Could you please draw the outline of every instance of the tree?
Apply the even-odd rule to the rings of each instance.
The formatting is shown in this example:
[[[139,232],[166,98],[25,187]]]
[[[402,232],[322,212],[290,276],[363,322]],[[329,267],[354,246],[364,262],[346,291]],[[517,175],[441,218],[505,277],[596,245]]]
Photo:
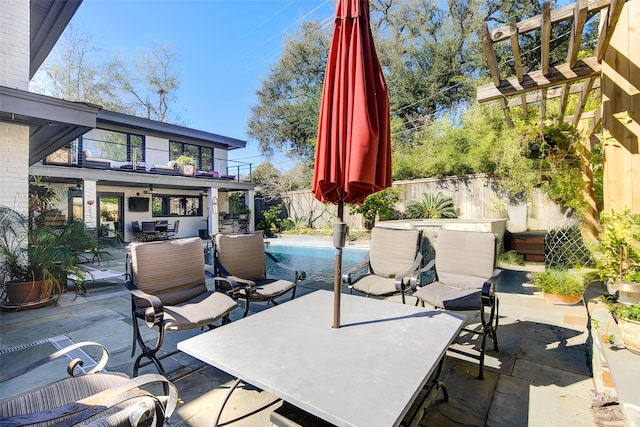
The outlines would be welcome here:
[[[121,101],[132,114],[163,122],[170,117],[170,105],[175,102],[176,95],[175,93],[181,84],[178,76],[172,73],[172,66],[177,60],[180,55],[170,46],[150,47],[147,52],[142,52],[131,59],[116,58],[113,68],[113,82],[126,97]],[[175,116],[173,122],[178,121],[179,117]]]
[[[362,214],[364,221],[364,225],[367,230],[371,230],[375,225],[376,217],[382,220],[394,218],[396,213],[395,210],[395,205],[400,199],[400,190],[395,188],[387,188],[387,189],[374,193],[367,197],[361,205],[350,205],[350,212]]]
[[[65,30],[60,40],[35,76],[32,89],[37,92],[73,101],[94,103],[110,110],[153,119],[159,121],[179,122],[179,116],[171,111],[171,107],[175,101],[180,82],[173,68],[178,56],[177,52],[168,46],[152,47],[132,58],[115,57],[99,60],[98,55],[100,51],[93,43],[93,34],[72,25]]]
[[[34,91],[52,96],[69,100],[93,103],[116,111],[120,111],[113,101],[117,99],[109,80],[113,63],[108,62],[100,63],[95,59],[100,50],[92,44],[93,34],[84,31],[73,25],[69,25],[49,56],[34,77],[32,87]]]
[[[258,141],[263,154],[272,154],[276,150],[284,151],[286,155],[298,159],[302,162],[311,163],[314,157],[322,86],[330,39],[330,34],[317,22],[304,22],[300,31],[296,33],[285,41],[282,56],[277,64],[272,66],[268,75],[263,79],[261,87],[257,92],[258,104],[251,106],[251,116],[248,121],[248,136]]]

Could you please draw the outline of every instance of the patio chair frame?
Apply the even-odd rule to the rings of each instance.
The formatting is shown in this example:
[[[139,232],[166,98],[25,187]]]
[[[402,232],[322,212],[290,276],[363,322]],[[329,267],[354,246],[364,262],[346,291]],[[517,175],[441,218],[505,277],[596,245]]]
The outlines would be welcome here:
[[[497,251],[496,245],[498,240],[497,235],[493,234],[494,247],[493,256],[493,261],[494,269],[490,276],[484,281],[480,290],[480,305],[475,307],[459,308],[435,307],[438,309],[457,312],[468,311],[478,311],[481,325],[480,330],[470,328],[465,326],[461,331],[482,335],[482,340],[480,348],[480,354],[477,356],[463,353],[465,355],[478,359],[479,363],[479,368],[478,379],[483,380],[484,362],[488,337],[492,338],[494,351],[498,351],[497,331],[499,324],[499,300],[495,293],[495,285],[503,270],[495,267]],[[420,281],[412,284],[412,289],[416,298],[416,305],[420,304],[424,307],[426,302],[420,295],[420,289],[430,286],[430,283],[438,282],[437,269],[438,250],[436,244],[436,258],[431,260],[421,271],[425,272],[435,268],[437,273],[433,277],[434,281],[422,284]],[[455,231],[452,233],[480,233],[478,232]],[[451,348],[448,350],[462,354],[459,350]],[[445,231],[446,234],[452,231]]]

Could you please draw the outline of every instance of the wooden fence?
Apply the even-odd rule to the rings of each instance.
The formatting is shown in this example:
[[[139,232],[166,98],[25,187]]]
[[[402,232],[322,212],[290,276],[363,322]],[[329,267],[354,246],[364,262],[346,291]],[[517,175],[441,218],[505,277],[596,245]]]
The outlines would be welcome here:
[[[423,193],[441,193],[452,198],[461,219],[494,219],[507,218],[508,199],[498,193],[496,181],[484,173],[459,177],[450,177],[439,179],[420,179],[408,181],[395,181],[392,186],[401,190],[401,200],[396,206],[396,210],[401,213],[405,213],[408,203],[412,200],[419,200]],[[282,203],[285,207],[283,217],[304,218],[315,228],[329,228],[336,215],[336,206],[319,202],[309,190],[301,190],[288,193],[282,200],[269,202],[256,200],[256,212],[260,212],[271,204]],[[576,224],[578,220],[560,209],[557,205],[549,201],[537,190],[524,211],[527,212],[526,227],[531,230],[547,230]],[[352,230],[364,230],[364,224],[361,214],[351,214],[349,208],[345,207],[345,221]]]

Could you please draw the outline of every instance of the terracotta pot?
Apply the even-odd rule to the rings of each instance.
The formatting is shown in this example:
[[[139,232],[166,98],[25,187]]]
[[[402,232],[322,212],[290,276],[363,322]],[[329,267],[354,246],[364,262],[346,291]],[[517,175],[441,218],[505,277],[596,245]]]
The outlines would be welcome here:
[[[552,304],[559,305],[573,305],[577,303],[582,299],[582,295],[577,294],[575,295],[563,295],[555,294],[543,293],[544,299],[548,302]]]
[[[623,343],[628,350],[636,354],[640,354],[640,322],[623,318],[617,317],[618,324],[620,331],[621,338]]]
[[[39,281],[22,282],[16,281],[11,281],[6,283],[7,300],[12,304],[22,304],[35,302],[48,299],[51,294],[53,286],[53,280],[41,280]]]

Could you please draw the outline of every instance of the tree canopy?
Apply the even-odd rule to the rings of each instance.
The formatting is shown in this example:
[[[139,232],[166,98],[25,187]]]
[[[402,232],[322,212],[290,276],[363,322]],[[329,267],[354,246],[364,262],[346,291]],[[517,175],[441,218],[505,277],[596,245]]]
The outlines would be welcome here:
[[[119,55],[108,57],[99,55],[100,51],[93,43],[93,34],[72,25],[65,30],[60,40],[34,78],[32,86],[34,91],[56,97],[74,101],[94,103],[110,110],[164,122],[180,123],[180,116],[173,108],[181,81],[173,68],[180,55],[170,46],[152,46],[131,58],[126,58]]]

